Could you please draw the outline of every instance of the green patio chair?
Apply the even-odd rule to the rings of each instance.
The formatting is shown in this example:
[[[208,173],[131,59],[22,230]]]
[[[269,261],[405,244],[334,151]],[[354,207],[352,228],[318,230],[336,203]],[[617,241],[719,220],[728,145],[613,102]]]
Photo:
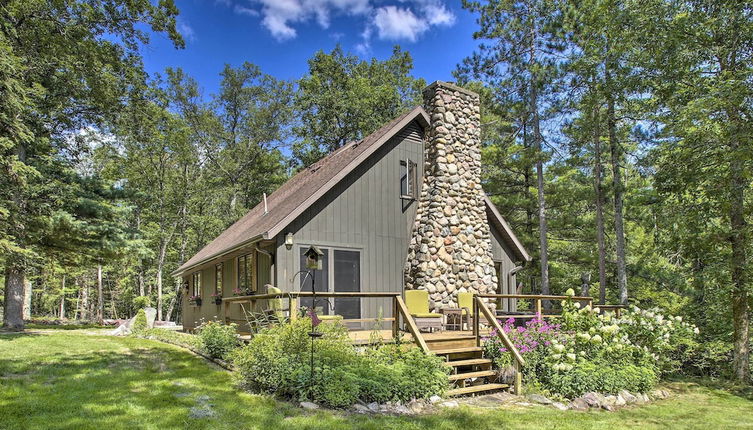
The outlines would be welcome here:
[[[438,313],[433,313],[429,311],[429,299],[428,292],[424,290],[405,290],[405,302],[409,312],[413,318],[418,329],[427,329],[430,331],[433,329],[441,330],[443,326],[443,315]]]

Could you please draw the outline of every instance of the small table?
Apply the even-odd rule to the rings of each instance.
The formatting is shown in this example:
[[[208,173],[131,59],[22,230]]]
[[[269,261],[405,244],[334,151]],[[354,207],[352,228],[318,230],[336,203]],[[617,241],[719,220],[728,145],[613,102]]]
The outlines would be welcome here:
[[[459,330],[463,330],[463,309],[457,308],[446,308],[441,310],[441,312],[444,316],[445,320],[445,325],[446,329]]]

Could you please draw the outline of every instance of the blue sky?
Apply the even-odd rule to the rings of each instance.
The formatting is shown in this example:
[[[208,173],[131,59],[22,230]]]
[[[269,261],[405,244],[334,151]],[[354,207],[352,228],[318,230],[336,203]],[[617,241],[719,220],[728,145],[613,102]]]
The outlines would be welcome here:
[[[161,72],[167,67],[180,67],[199,81],[206,94],[216,92],[219,82],[219,73],[225,64],[238,65],[245,61],[257,64],[265,72],[282,79],[298,79],[306,73],[308,59],[318,50],[331,51],[338,42],[348,51],[367,59],[374,57],[382,59],[388,58],[395,43],[410,52],[414,59],[414,75],[430,82],[436,80],[452,80],[451,72],[462,59],[472,53],[477,43],[471,36],[477,27],[474,16],[460,7],[460,2],[450,0],[175,0],[181,12],[177,25],[186,40],[186,49],[175,50],[165,36],[154,36],[150,44],[143,51],[145,66],[150,73]]]

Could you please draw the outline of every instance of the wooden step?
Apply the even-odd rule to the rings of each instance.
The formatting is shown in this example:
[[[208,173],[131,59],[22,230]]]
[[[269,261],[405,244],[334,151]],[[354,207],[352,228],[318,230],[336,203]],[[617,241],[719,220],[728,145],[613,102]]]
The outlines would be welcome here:
[[[457,336],[457,337],[430,339],[425,339],[428,347],[432,351],[448,349],[454,349],[468,347],[476,347],[476,339],[472,336]]]
[[[483,371],[478,371],[449,375],[449,381],[458,381],[473,378],[492,376],[496,375],[497,372],[490,370]]]
[[[498,384],[490,384],[476,385],[453,389],[446,392],[446,396],[457,396],[488,391],[492,391],[506,389],[510,386],[506,384]]]
[[[456,367],[466,366],[481,365],[492,364],[492,360],[488,359],[478,358],[474,359],[455,360],[444,363],[449,366]]]
[[[432,352],[438,355],[462,354],[467,353],[473,353],[482,351],[481,347],[474,346],[472,347],[453,348],[447,349],[443,349],[433,350]]]

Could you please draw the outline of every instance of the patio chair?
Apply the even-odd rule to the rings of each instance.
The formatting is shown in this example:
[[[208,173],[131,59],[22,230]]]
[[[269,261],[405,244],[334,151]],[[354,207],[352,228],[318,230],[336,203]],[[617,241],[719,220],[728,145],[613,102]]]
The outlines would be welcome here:
[[[267,308],[265,314],[269,317],[275,318],[278,322],[284,320],[285,316],[283,305],[283,300],[280,296],[279,298],[269,299]],[[274,286],[268,285],[267,288],[267,294],[281,294],[282,290]]]
[[[430,330],[435,329],[441,330],[443,325],[443,314],[429,312],[429,299],[428,292],[424,290],[405,290],[405,301],[409,312],[414,319],[416,325],[419,330],[424,329]]]

